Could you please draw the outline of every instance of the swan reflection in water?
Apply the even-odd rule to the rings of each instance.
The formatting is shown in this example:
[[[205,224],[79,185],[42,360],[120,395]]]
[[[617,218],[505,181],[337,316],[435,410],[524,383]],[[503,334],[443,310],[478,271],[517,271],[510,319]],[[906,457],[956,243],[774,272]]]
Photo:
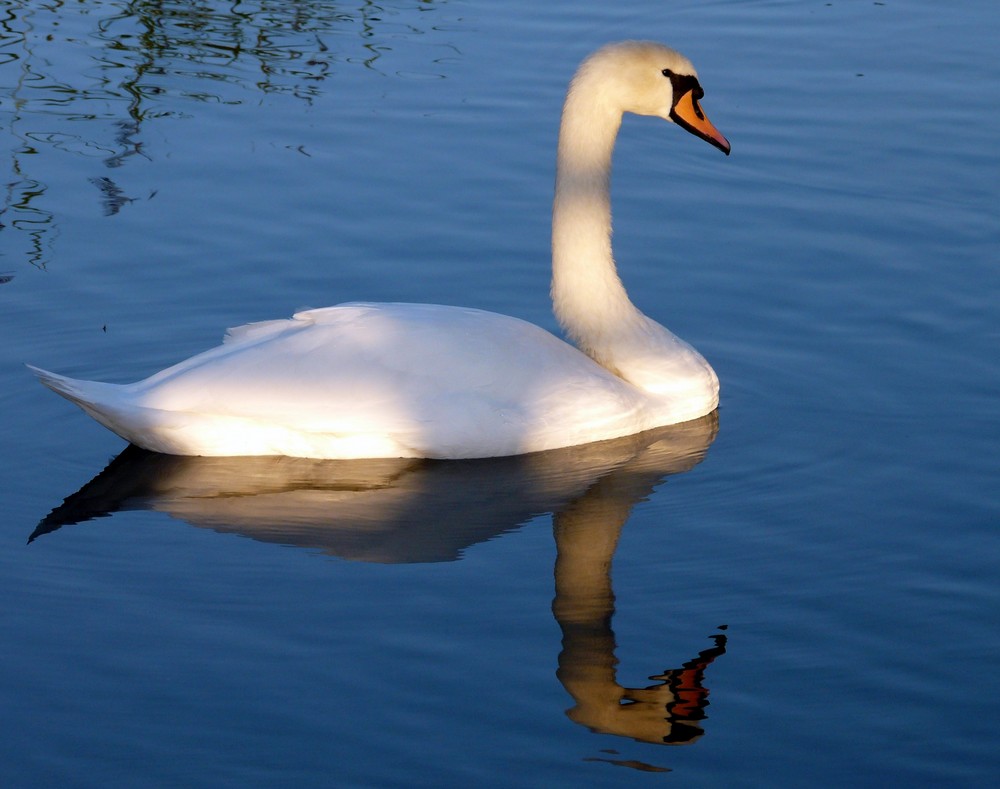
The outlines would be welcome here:
[[[681,666],[650,677],[656,683],[646,688],[626,688],[617,683],[610,567],[620,533],[635,503],[644,500],[665,477],[688,470],[702,460],[718,428],[716,415],[611,441],[529,455],[475,461],[439,461],[419,459],[314,460],[285,457],[207,458],[160,455],[129,446],[104,471],[44,518],[28,541],[57,529],[119,511],[147,509],[166,513],[189,524],[269,542],[314,549],[346,559],[391,563],[436,562],[459,559],[464,548],[516,529],[538,515],[552,512],[556,548],[554,614],[563,634],[557,677],[575,703],[566,715],[592,730],[652,743],[683,744],[699,738],[708,695],[703,683],[705,667],[725,651],[726,635],[713,634],[714,645]]]

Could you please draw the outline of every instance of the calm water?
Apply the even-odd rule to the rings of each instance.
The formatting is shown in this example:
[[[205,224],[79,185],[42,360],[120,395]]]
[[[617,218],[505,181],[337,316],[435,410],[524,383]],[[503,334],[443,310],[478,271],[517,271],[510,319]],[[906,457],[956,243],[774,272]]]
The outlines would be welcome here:
[[[1000,224],[1000,62],[995,56],[995,3],[979,2],[462,2],[10,2],[0,3],[3,197],[0,225],[0,455],[6,458],[0,534],[0,779],[4,786],[988,786],[998,781],[1000,438]],[[614,186],[617,259],[638,305],[703,350],[723,380],[720,417],[626,441],[538,457],[469,463],[184,460],[126,451],[121,441],[36,384],[22,361],[82,377],[132,381],[216,342],[225,327],[352,299],[435,301],[496,309],[554,328],[548,305],[548,216],[559,101],[577,61],[601,42],[652,36],[683,49],[699,66],[708,114],[734,144],[731,158],[657,120],[628,118],[618,145]]]

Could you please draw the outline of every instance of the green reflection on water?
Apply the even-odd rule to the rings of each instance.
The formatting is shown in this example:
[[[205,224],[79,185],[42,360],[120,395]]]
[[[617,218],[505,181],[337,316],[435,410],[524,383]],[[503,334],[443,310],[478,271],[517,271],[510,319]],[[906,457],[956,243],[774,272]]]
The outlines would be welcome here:
[[[0,212],[0,231],[8,230],[7,255],[45,269],[58,228],[56,184],[42,159],[55,151],[101,160],[109,170],[124,166],[132,157],[152,158],[143,141],[144,126],[158,117],[194,118],[199,103],[240,104],[259,101],[261,94],[278,93],[311,102],[327,89],[327,81],[343,69],[358,66],[381,73],[378,63],[406,41],[433,31],[433,16],[424,23],[420,13],[435,10],[433,0],[345,5],[333,2],[294,2],[290,0],[258,0],[254,2],[181,2],[177,0],[137,0],[133,2],[39,3],[29,0],[8,4],[0,23],[0,105],[7,138],[3,153],[9,162]],[[126,195],[111,177],[89,178],[107,217],[140,197]]]

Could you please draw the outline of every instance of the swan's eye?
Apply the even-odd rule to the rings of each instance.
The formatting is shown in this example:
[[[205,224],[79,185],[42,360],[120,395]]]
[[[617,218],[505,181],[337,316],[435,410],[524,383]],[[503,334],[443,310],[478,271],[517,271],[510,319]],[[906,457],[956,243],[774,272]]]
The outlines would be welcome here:
[[[665,68],[661,72],[663,76],[669,79],[673,77],[673,72],[669,69]]]

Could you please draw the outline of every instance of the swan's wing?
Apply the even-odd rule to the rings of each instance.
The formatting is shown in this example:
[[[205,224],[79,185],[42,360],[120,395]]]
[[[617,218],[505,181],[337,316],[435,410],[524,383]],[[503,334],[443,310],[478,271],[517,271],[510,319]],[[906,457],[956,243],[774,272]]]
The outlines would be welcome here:
[[[359,448],[336,454],[369,453],[448,457],[517,454],[635,432],[643,397],[572,347],[530,323],[479,310],[431,305],[381,304],[349,304],[297,313],[292,319],[252,324],[230,330],[224,344],[132,385],[132,405],[146,412],[169,413],[175,435],[178,418],[190,420],[193,430],[206,431],[205,420],[231,424],[224,432],[273,428],[313,437],[334,436]],[[234,454],[230,451],[202,447],[200,454]],[[285,454],[331,454],[325,450],[297,450]]]

